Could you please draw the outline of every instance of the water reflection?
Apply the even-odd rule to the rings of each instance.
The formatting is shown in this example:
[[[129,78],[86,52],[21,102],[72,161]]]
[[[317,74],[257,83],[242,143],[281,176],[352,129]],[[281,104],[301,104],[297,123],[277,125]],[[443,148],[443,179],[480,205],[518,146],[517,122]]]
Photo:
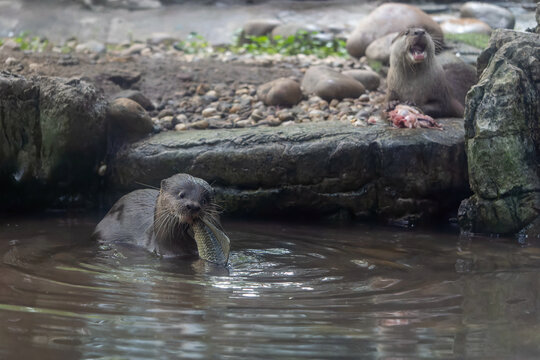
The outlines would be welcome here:
[[[229,222],[225,224],[232,241],[230,264],[226,269],[198,260],[187,261],[161,260],[139,249],[101,247],[87,240],[96,219],[89,218],[52,218],[41,220],[10,220],[0,225],[0,358],[42,359],[119,358],[139,359],[214,358],[276,359],[365,358],[389,359],[402,358],[535,358],[540,354],[538,332],[540,246],[521,247],[509,241],[480,238],[460,238],[456,235],[417,231],[409,232],[361,226],[334,228],[291,224]]]

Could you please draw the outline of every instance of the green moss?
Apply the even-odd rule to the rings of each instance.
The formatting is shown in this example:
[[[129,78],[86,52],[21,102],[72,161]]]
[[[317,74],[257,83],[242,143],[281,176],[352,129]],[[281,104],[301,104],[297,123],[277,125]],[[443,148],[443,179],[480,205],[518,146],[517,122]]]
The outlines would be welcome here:
[[[486,48],[488,44],[490,36],[489,35],[481,34],[468,33],[466,34],[445,34],[445,39],[447,40],[459,42],[467,44],[473,46],[477,48],[482,49]]]

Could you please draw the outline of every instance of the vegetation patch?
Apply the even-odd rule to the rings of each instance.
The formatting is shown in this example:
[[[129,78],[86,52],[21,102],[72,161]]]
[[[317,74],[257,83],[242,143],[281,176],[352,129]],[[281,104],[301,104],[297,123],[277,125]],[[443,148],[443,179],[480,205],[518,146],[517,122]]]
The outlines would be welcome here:
[[[459,42],[467,44],[480,49],[487,48],[490,37],[489,35],[481,34],[467,33],[465,34],[445,34],[445,39],[447,40]]]
[[[229,47],[231,51],[239,53],[266,54],[279,54],[289,56],[301,54],[314,55],[320,58],[331,56],[339,56],[344,57],[348,56],[346,48],[346,40],[334,38],[330,40],[319,37],[317,32],[299,31],[296,35],[292,35],[287,37],[277,36],[247,36],[243,42],[237,41],[237,45]]]

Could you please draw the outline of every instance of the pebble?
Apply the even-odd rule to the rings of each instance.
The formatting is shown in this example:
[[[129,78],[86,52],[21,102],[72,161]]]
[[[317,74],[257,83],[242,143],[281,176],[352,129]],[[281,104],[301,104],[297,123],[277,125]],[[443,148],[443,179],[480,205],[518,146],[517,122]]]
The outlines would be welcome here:
[[[206,129],[209,127],[210,123],[208,119],[204,119],[192,123],[190,124],[189,125],[190,128],[201,130]]]
[[[187,124],[183,123],[180,123],[175,125],[175,130],[178,131],[184,131],[188,129],[188,128]]]
[[[264,117],[264,115],[262,111],[258,109],[255,109],[251,114],[250,118],[257,122],[263,119]]]
[[[217,110],[215,108],[209,107],[211,108],[207,108],[202,111],[202,116],[205,117],[210,117],[215,115],[216,113],[217,115]]]
[[[12,66],[18,64],[19,62],[16,58],[12,57],[8,57],[5,61],[5,65],[10,66]]]

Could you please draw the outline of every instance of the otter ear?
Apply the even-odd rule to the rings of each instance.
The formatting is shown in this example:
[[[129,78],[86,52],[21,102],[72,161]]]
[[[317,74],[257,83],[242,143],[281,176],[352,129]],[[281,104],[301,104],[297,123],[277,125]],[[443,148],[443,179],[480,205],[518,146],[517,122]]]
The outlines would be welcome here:
[[[166,179],[163,179],[162,181],[161,179],[160,186],[162,189],[166,188]]]

